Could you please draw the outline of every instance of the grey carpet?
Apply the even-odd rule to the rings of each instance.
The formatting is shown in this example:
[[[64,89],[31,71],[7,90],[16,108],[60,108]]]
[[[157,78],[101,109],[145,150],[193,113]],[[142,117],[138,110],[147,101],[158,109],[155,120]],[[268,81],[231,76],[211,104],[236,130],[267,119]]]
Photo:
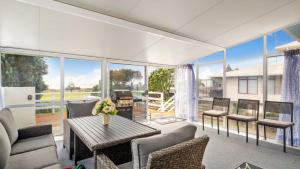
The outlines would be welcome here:
[[[202,127],[199,126],[197,132],[196,136],[200,136],[206,134],[210,137],[210,141],[206,150],[203,163],[206,165],[207,169],[233,169],[235,168],[244,162],[248,162],[255,165],[265,169],[300,169],[300,151],[298,150],[288,148],[286,153],[282,153],[282,146],[260,141],[260,146],[256,147],[255,140],[250,138],[248,143],[245,142],[245,137],[233,134],[230,134],[230,138],[227,138],[225,132],[221,132],[221,134],[217,136],[217,132],[215,129],[205,128],[205,131],[202,131]],[[144,123],[148,125],[162,130],[162,134],[163,133],[169,132],[187,124],[187,122],[181,122],[173,123],[165,125],[161,125],[154,122],[150,123]],[[68,166],[72,166],[73,161],[68,160],[68,156],[66,151],[62,147],[62,141],[57,141],[58,148],[58,152],[61,163],[64,167]],[[92,159],[89,159],[79,162],[85,165],[87,169],[92,169],[93,163]]]

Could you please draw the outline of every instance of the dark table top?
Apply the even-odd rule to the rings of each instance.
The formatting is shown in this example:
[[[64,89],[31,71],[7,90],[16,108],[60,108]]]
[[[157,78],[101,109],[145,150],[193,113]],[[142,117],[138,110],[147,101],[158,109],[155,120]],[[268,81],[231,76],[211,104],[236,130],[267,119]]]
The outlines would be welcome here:
[[[145,137],[154,135],[162,133],[161,131],[142,124],[116,115],[117,116],[110,116],[110,123],[107,125],[103,125],[101,120],[102,120],[100,116],[92,116],[84,117],[69,119],[67,121],[70,126],[72,130],[91,151],[95,151],[95,150],[113,146],[118,144],[125,143],[135,138]]]

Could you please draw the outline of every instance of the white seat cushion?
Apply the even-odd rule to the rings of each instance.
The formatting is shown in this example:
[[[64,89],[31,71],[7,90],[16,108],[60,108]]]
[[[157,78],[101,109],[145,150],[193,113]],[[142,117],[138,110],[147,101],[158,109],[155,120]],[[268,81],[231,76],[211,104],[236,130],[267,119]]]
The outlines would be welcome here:
[[[219,116],[223,116],[227,114],[225,111],[217,110],[208,110],[203,112],[204,115]]]
[[[256,119],[256,117],[252,116],[248,116],[236,114],[231,114],[227,116],[227,118],[232,119],[240,120],[245,121],[255,121]]]

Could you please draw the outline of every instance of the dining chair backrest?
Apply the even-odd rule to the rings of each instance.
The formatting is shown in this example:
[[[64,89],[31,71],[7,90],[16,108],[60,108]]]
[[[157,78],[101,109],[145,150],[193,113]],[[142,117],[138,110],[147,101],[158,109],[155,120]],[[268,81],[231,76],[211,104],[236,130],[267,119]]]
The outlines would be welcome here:
[[[249,116],[249,110],[251,114],[251,116],[257,117],[255,118],[258,119],[259,113],[259,105],[260,107],[259,102],[260,104],[259,100],[240,99],[238,100],[237,109],[237,114],[241,114]]]
[[[280,114],[289,115],[291,123],[292,121],[293,123],[293,103],[291,102],[285,102],[269,101],[265,101],[264,108],[264,118],[267,119],[271,119],[278,118]]]
[[[213,109],[218,109],[222,108],[225,109],[225,110],[228,114],[229,110],[230,104],[230,98],[224,98],[214,97],[213,100],[212,109],[215,110]]]

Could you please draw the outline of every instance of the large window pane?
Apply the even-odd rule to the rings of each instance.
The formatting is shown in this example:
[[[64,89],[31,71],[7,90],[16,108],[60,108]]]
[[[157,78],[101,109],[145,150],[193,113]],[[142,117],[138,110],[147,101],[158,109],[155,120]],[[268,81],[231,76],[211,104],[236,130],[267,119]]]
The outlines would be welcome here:
[[[224,54],[223,52],[220,52],[201,58],[195,62],[196,65],[197,63],[199,68],[198,73],[198,77],[196,77],[198,80],[198,120],[203,118],[202,117],[202,113],[203,111],[211,109],[213,97],[223,97],[223,62]],[[205,124],[210,124],[210,118],[206,117],[205,120]],[[222,127],[223,122],[222,118],[220,124]]]
[[[69,59],[65,59],[64,64],[64,74],[65,78],[64,80],[65,94],[64,92],[65,101],[74,101],[89,100],[93,100],[100,99],[101,97],[101,61],[87,60]]]
[[[174,117],[175,115],[175,100],[174,75],[175,71],[173,68],[161,67],[154,67],[150,66],[149,68],[148,66],[148,86],[149,90],[148,95],[148,112],[152,120],[153,119],[169,117]]]
[[[145,83],[145,67],[143,66],[130,65],[120,64],[116,64],[111,63],[109,66],[110,79],[109,84],[110,91],[111,95],[114,90],[129,90],[132,92],[134,99],[134,106],[133,108],[134,118],[146,118],[146,101],[145,92],[146,88]]]
[[[226,97],[231,98],[231,104],[230,113],[236,113],[237,103],[238,99],[245,99],[260,100],[261,104],[263,101],[263,58],[263,37],[235,46],[231,48],[227,49],[226,82]],[[255,134],[255,123],[249,123],[249,133]],[[230,130],[236,130],[237,123],[233,121],[229,121]],[[240,130],[245,132],[245,123],[239,123]],[[262,103],[260,110],[262,110]]]
[[[2,81],[3,101],[2,99],[3,106],[11,109],[17,122],[19,127],[24,127],[33,125],[48,124],[52,124],[53,128],[53,133],[57,135],[61,134],[61,116],[62,118],[60,107],[60,63],[58,58],[50,57],[31,56],[10,54],[2,54],[1,57]]]

